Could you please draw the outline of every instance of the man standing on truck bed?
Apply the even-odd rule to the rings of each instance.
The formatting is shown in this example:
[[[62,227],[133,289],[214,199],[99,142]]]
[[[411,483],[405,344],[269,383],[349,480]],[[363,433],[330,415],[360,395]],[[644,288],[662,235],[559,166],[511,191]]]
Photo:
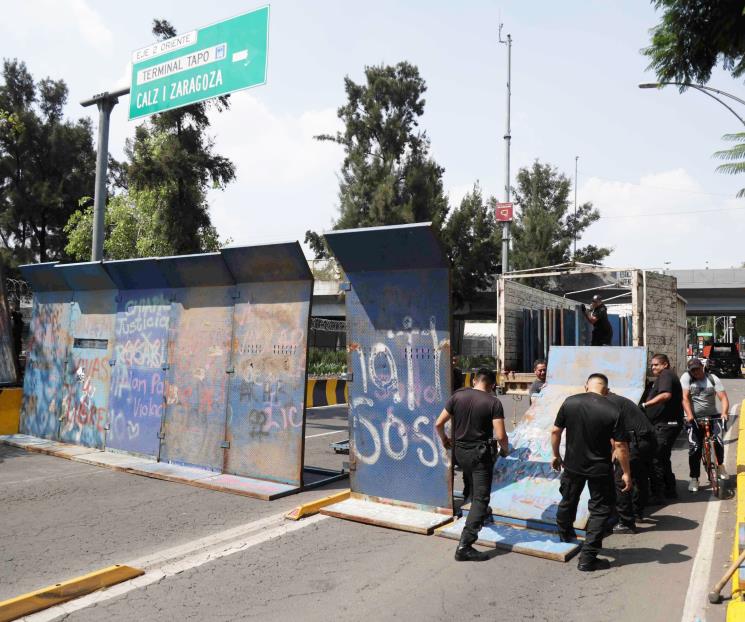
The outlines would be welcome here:
[[[608,319],[607,307],[603,303],[602,299],[599,295],[595,295],[592,300],[591,311],[589,311],[583,307],[587,321],[591,323],[593,327],[591,342],[591,346],[611,346],[613,334],[612,327]]]

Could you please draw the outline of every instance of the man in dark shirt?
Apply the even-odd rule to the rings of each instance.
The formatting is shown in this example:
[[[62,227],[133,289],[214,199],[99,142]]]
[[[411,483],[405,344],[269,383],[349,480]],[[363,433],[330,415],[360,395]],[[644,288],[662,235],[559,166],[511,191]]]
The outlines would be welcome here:
[[[658,505],[664,503],[663,496],[669,498],[677,498],[676,479],[671,466],[671,454],[674,443],[682,427],[683,421],[682,388],[679,379],[671,369],[668,357],[664,354],[655,354],[652,359],[651,368],[655,380],[647,393],[641,406],[655,429],[657,444],[651,477],[652,497],[649,504]]]
[[[642,520],[644,509],[648,499],[649,475],[656,445],[655,428],[636,403],[623,396],[608,392],[607,397],[621,412],[629,438],[629,450],[631,474],[634,490],[624,492],[623,471],[617,459],[614,463],[614,473],[616,489],[616,510],[618,517],[618,522],[613,529],[614,533],[637,533],[636,520]]]
[[[586,393],[571,396],[565,400],[558,412],[551,435],[553,453],[552,468],[559,471],[564,467],[560,484],[562,499],[557,510],[556,519],[560,537],[563,542],[573,541],[576,537],[574,526],[579,499],[586,483],[590,491],[589,514],[585,540],[579,556],[578,570],[593,571],[610,567],[608,560],[596,558],[601,548],[607,521],[613,509],[615,497],[611,458],[614,453],[623,470],[624,493],[631,490],[631,480],[627,436],[621,411],[605,397],[608,391],[608,378],[602,374],[596,373],[590,375],[585,386]],[[560,446],[562,434],[565,429],[567,433],[564,459],[560,455]]]
[[[455,556],[456,561],[481,561],[488,559],[488,555],[473,548],[486,517],[490,494],[493,470],[497,455],[494,435],[500,446],[499,455],[508,455],[508,439],[504,423],[503,407],[493,392],[496,382],[495,374],[490,370],[482,368],[476,374],[473,388],[464,388],[457,391],[448,399],[434,426],[444,446],[448,450],[454,443],[454,458],[463,470],[464,480],[469,484],[472,500],[471,505]],[[445,424],[452,419],[452,444],[445,432]]]
[[[547,363],[545,359],[537,359],[534,363],[534,372],[536,379],[530,386],[528,392],[529,398],[532,404],[534,402],[535,398],[546,384],[547,367]]]
[[[591,346],[608,346],[612,345],[612,338],[613,334],[612,327],[608,319],[607,308],[603,303],[602,298],[598,295],[594,295],[590,313],[585,308],[585,317],[593,326],[591,341]]]

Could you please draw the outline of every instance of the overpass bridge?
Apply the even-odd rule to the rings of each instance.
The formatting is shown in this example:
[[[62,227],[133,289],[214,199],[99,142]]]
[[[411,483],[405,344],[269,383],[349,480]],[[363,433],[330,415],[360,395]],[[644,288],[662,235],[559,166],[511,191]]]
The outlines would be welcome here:
[[[704,269],[668,271],[667,273],[677,278],[678,293],[687,301],[686,311],[688,316],[701,315],[732,315],[745,316],[745,268],[737,269]]]

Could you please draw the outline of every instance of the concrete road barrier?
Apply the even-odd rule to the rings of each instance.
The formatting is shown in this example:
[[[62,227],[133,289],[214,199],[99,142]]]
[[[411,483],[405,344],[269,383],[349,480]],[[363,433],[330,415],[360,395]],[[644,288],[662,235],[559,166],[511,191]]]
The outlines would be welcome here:
[[[19,430],[19,422],[23,391],[19,386],[18,388],[6,388],[0,389],[0,435],[17,434]]]
[[[308,379],[306,391],[306,404],[307,408],[346,404],[348,400],[348,389],[346,380],[337,378],[320,378],[316,379]]]

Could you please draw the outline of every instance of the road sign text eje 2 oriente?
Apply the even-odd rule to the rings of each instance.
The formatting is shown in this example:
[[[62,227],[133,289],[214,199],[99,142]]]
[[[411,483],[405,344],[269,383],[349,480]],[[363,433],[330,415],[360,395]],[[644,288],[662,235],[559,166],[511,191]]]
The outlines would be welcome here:
[[[266,78],[269,7],[259,9],[201,29],[188,32],[134,51],[132,55],[129,120],[168,110],[265,83]]]

